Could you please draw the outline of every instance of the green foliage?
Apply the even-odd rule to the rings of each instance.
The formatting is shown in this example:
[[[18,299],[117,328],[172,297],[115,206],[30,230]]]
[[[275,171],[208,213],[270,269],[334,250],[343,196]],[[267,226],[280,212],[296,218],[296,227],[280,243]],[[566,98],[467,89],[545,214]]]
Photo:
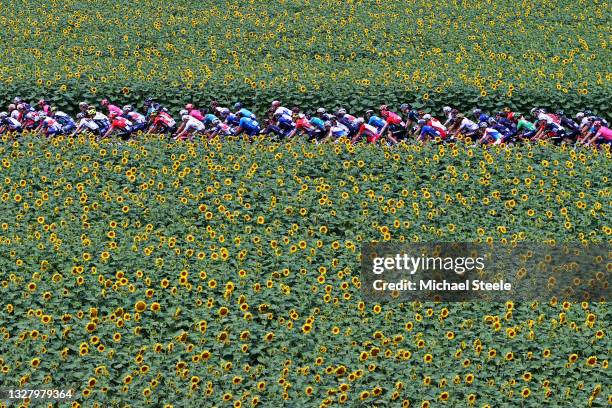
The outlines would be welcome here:
[[[348,406],[397,406],[408,399],[414,407],[425,401],[465,407],[473,397],[477,406],[584,406],[592,396],[595,406],[607,404],[610,308],[605,304],[558,304],[552,301],[532,304],[363,304],[359,287],[359,251],[362,243],[374,241],[551,241],[610,241],[610,152],[534,145],[498,149],[420,146],[385,149],[370,146],[250,143],[172,143],[160,138],[124,144],[97,144],[89,138],[44,140],[28,136],[13,145],[5,139],[0,147],[2,171],[0,198],[0,384],[10,387],[76,384],[82,406],[145,406],[250,406],[255,397],[263,406],[316,406],[326,401],[345,401]]]
[[[437,113],[447,103],[467,110],[477,105],[492,110],[508,105],[523,111],[540,104],[573,113],[588,108],[606,117],[611,104],[610,33],[605,4],[585,1],[495,2],[480,0],[469,2],[390,1],[378,2],[355,0],[340,3],[331,0],[270,2],[264,1],[160,1],[118,2],[83,0],[52,2],[15,0],[3,5],[7,17],[0,21],[0,33],[5,40],[0,63],[0,101],[9,101],[16,95],[33,100],[46,95],[63,110],[73,111],[79,101],[97,102],[104,97],[140,106],[145,96],[154,96],[174,110],[189,100],[203,106],[216,98],[226,106],[239,100],[261,114],[275,98],[307,108],[344,106],[355,113],[384,103],[396,108],[401,102],[422,102]]]

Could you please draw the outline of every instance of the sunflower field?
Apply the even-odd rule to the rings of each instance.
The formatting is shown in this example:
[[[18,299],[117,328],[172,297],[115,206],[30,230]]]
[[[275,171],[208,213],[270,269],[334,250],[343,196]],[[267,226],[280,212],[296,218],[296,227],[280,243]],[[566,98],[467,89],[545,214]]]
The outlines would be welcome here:
[[[96,142],[94,137],[43,139],[27,135],[18,141],[2,140],[0,191],[0,387],[18,388],[75,388],[73,407],[302,407],[341,405],[353,407],[514,406],[609,406],[612,402],[609,350],[610,309],[606,303],[573,303],[551,300],[529,303],[371,303],[361,298],[359,261],[361,245],[368,242],[477,241],[502,245],[514,242],[611,242],[611,152],[534,144],[517,147],[471,149],[463,145],[384,148],[351,145],[275,144],[263,141],[175,143],[160,137],[122,144]]]
[[[78,101],[96,102],[103,98],[139,104],[149,95],[175,110],[189,100],[203,106],[215,98],[225,105],[239,101],[261,114],[274,98],[307,108],[344,106],[350,111],[360,111],[384,103],[393,107],[404,102],[415,102],[427,109],[440,109],[444,104],[491,109],[506,106],[524,112],[535,106],[562,108],[568,113],[588,109],[606,118],[611,104],[611,48],[610,3],[603,0],[541,0],[533,2],[494,2],[490,0],[435,2],[420,0],[350,0],[341,2],[330,0],[235,1],[131,1],[65,0],[36,1],[17,0],[1,3],[0,32],[3,44],[0,54],[0,100],[6,102],[17,96],[31,101],[44,96],[66,113],[74,110]]]

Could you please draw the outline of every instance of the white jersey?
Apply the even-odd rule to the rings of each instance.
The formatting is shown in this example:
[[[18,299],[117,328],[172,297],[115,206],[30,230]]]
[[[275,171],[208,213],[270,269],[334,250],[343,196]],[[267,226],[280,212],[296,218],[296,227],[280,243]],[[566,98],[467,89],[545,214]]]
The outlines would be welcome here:
[[[547,124],[553,123],[554,122],[552,118],[548,115],[544,113],[539,113],[537,117],[538,120],[543,120],[547,122]]]
[[[12,117],[6,117],[2,123],[2,124],[6,124],[9,128],[9,129],[13,130],[20,129],[22,125],[21,124],[18,120]]]
[[[10,113],[10,117],[14,119],[19,120],[20,115],[19,111],[15,109],[16,110],[14,110]]]
[[[220,107],[216,107],[215,109],[218,114],[222,116],[224,116],[229,115],[230,111],[228,108]]]
[[[184,116],[188,117],[188,118],[185,124],[185,128],[184,129],[188,131],[196,131],[200,132],[205,130],[205,125],[199,120],[191,116],[187,115]]]
[[[278,116],[287,115],[291,117],[293,116],[293,112],[290,109],[280,106],[275,110],[274,115],[280,115]]]
[[[43,126],[51,131],[61,131],[62,128],[60,123],[58,122],[54,119],[50,117],[46,117],[43,122]]]
[[[141,114],[137,112],[131,111],[126,114],[126,115],[130,121],[136,124],[141,124],[146,122],[146,118]]]
[[[95,123],[93,119],[88,118],[84,118],[82,119],[81,119],[78,126],[82,129],[86,128],[87,129],[91,131],[97,131],[100,127]]]
[[[464,118],[461,122],[459,129],[461,131],[466,130],[471,132],[475,131],[479,129],[479,126],[474,122],[467,118]]]

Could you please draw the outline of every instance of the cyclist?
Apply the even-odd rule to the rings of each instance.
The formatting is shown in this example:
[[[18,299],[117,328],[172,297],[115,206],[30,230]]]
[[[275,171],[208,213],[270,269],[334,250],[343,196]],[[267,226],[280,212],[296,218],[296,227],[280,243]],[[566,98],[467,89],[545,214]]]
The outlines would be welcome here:
[[[249,110],[244,108],[242,104],[242,103],[239,102],[234,104],[234,109],[236,113],[240,112],[243,117],[247,117],[256,120],[256,116]]]
[[[558,110],[556,113],[560,120],[560,125],[566,129],[566,137],[573,140],[577,139],[580,134],[580,128],[579,124],[574,121],[571,117],[566,116],[564,110]]]
[[[48,115],[50,115],[50,109],[51,107],[49,103],[43,98],[39,100],[38,104],[39,110],[43,112]]]
[[[228,108],[222,107],[219,106],[219,102],[215,100],[212,100],[210,106],[213,114],[219,115],[219,117],[225,117],[230,114],[230,110]]]
[[[379,109],[382,119],[388,123],[388,136],[394,144],[401,140],[405,139],[405,124],[402,119],[397,113],[390,111],[387,105],[381,105]]]
[[[10,116],[9,116],[8,112],[0,112],[0,134],[3,134],[7,132],[21,133],[23,129],[22,124],[16,119]]]
[[[115,105],[111,104],[108,100],[109,99],[103,99],[101,102],[101,106],[107,109],[109,113],[109,114],[114,112],[117,116],[121,116],[124,114],[123,113],[122,109]]]
[[[488,122],[480,122],[479,126],[482,137],[477,141],[476,145],[480,145],[486,143],[492,143],[493,145],[497,145],[501,144],[503,140],[503,136],[500,132],[493,128],[488,126]]]
[[[261,129],[258,122],[250,117],[242,116],[242,114],[239,110],[238,116],[240,116],[239,125],[234,134],[239,135],[243,132],[247,134],[250,140],[261,132]]]
[[[221,137],[233,135],[233,131],[231,127],[227,124],[223,122],[218,119],[216,119],[211,122],[212,127],[209,131],[209,140],[213,138],[218,135],[222,136]]]
[[[482,110],[478,108],[475,108],[473,111],[473,115],[475,119],[475,121],[479,123],[486,122],[488,121],[489,117],[489,116],[482,112]]]
[[[71,136],[75,136],[78,134],[85,132],[90,132],[95,134],[99,136],[101,135],[99,126],[93,119],[87,116],[87,113],[79,112],[76,117],[78,122],[77,127]]]
[[[49,116],[53,118],[62,125],[62,134],[69,134],[73,132],[76,128],[76,124],[73,119],[67,114],[63,112],[58,110],[55,106],[49,108]]]
[[[102,112],[98,112],[94,107],[90,107],[87,112],[87,117],[93,121],[98,127],[98,135],[101,136],[105,134],[110,127],[110,121],[108,117],[104,114]]]
[[[479,136],[479,126],[474,122],[462,114],[457,114],[456,119],[452,126],[452,131],[448,132],[458,137],[461,135],[473,141]]]
[[[595,144],[599,145],[606,144],[612,146],[612,129],[602,125],[604,124],[600,121],[594,121],[591,133],[594,135],[589,139],[585,139],[584,145],[587,146]]]
[[[300,113],[297,115],[296,126],[296,133],[303,134],[307,134],[310,140],[317,137],[314,133],[318,132],[317,128],[311,124],[310,119],[304,113]]]
[[[62,134],[62,125],[52,117],[48,116],[44,113],[39,115],[40,117],[40,123],[35,131],[39,132],[48,138]]]
[[[346,126],[339,122],[335,116],[331,116],[329,122],[328,120],[325,124],[327,131],[326,135],[321,142],[326,142],[330,140],[336,141],[342,137],[349,137],[349,130]]]
[[[132,133],[141,132],[145,132],[147,123],[145,116],[133,110],[133,106],[128,104],[123,107],[124,117],[129,120],[132,124]]]
[[[441,133],[436,127],[430,126],[424,116],[424,119],[419,119],[417,123],[418,131],[419,136],[417,137],[417,141],[425,143],[430,139],[435,139],[441,137]]]
[[[174,140],[183,140],[188,137],[190,141],[193,141],[195,134],[205,134],[206,127],[203,122],[190,115],[188,109],[184,109],[179,112],[179,117],[181,115],[182,121],[175,135],[174,136]]]
[[[276,100],[272,102],[270,111],[272,112],[272,116],[278,114],[278,113],[285,114],[290,115],[288,116],[293,116],[293,112],[289,109],[285,107],[281,106],[281,105],[280,101]]]
[[[348,129],[349,133],[348,137],[353,138],[359,130],[359,125],[356,121],[356,117],[347,113],[345,109],[341,108],[343,109],[339,109],[336,115],[338,123],[342,124]]]
[[[402,104],[400,106],[400,110],[404,116],[405,115],[404,119],[406,126],[406,130],[409,135],[416,129],[414,129],[417,124],[420,117],[417,111],[409,104]]]
[[[443,140],[447,138],[447,128],[440,123],[437,119],[433,117],[429,114],[425,114],[422,118],[426,121],[426,125],[434,128],[439,132],[440,136]]]
[[[120,138],[124,140],[128,140],[131,136],[133,130],[132,126],[132,122],[120,115],[115,111],[111,111],[108,116],[108,117],[111,122],[110,127],[106,131],[99,139],[103,139],[109,137],[113,132],[117,130]]]
[[[188,113],[188,115],[192,116],[193,117],[199,121],[203,121],[204,120],[204,116],[202,112],[198,109],[195,108],[194,104],[190,103],[187,103],[184,108]],[[182,114],[181,117],[183,116]]]
[[[163,109],[158,111],[153,111],[151,114],[152,122],[148,130],[149,133],[172,134],[174,131],[176,126],[176,122],[172,116]]]
[[[376,142],[381,136],[379,132],[379,128],[375,126],[365,122],[364,118],[359,117],[356,122],[360,124],[360,128],[357,134],[352,138],[351,143],[353,144],[357,143],[364,135],[366,137],[366,141],[369,143],[375,144]]]

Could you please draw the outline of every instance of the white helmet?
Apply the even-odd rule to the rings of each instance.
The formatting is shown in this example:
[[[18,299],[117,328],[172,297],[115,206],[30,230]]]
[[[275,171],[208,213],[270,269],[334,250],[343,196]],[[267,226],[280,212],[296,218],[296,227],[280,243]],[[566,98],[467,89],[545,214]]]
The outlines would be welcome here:
[[[180,109],[179,116],[183,117],[183,120],[185,120],[184,117],[189,115],[189,113],[186,109],[182,109],[181,111]]]
[[[326,112],[327,111],[323,108],[321,107],[319,108],[318,108],[316,112],[322,114]]]
[[[190,118],[190,116],[188,115],[182,115],[182,120],[185,121],[189,120]]]
[[[450,108],[452,107],[446,106],[444,107],[443,108],[443,112],[448,113],[449,111],[450,113],[452,109]]]
[[[584,118],[585,114],[583,112],[579,112],[576,114],[576,118],[579,119],[580,119]]]
[[[359,117],[357,118],[356,118],[355,122],[358,123],[364,123],[364,119],[363,117]]]
[[[424,116],[423,114],[423,119],[425,120],[429,120],[431,119],[431,115],[429,114],[425,114]]]
[[[345,114],[347,113],[346,109],[342,108],[338,110],[337,114]]]
[[[132,106],[128,104],[123,107],[123,111],[127,112],[131,112],[133,110]]]

